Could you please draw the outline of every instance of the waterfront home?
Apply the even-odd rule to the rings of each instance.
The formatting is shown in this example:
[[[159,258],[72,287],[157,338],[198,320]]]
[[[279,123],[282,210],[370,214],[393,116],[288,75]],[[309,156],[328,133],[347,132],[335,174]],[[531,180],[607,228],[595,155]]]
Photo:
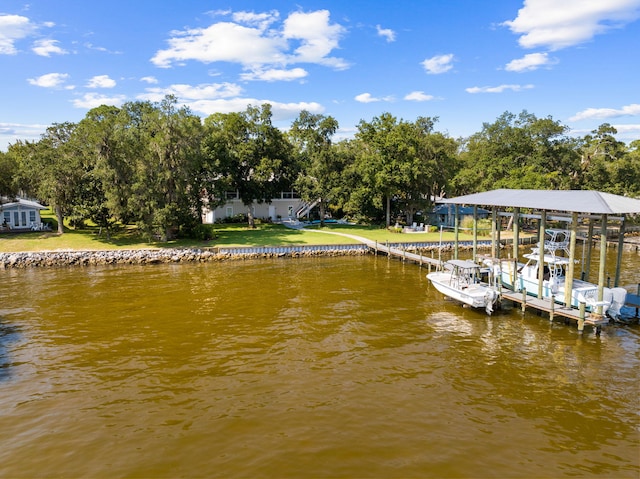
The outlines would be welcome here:
[[[302,200],[296,192],[292,191],[282,191],[278,197],[272,199],[268,202],[260,202],[254,201],[250,207],[253,217],[256,218],[274,221],[293,219],[298,219],[306,216],[315,204],[309,205]],[[222,205],[212,209],[205,208],[203,215],[203,223],[214,223],[218,221],[222,221],[240,215],[246,215],[248,210],[241,199],[238,191],[226,191],[226,202]]]

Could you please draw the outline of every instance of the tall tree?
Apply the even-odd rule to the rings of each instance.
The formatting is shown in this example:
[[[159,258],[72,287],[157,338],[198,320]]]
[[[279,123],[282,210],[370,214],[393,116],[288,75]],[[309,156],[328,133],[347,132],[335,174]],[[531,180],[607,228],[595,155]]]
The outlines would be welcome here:
[[[295,187],[305,202],[310,203],[318,201],[320,216],[320,224],[324,227],[327,201],[332,197],[342,168],[338,157],[332,149],[332,138],[338,128],[338,123],[333,117],[316,114],[303,110],[293,123],[289,133],[290,138],[301,163],[301,170],[295,182]]]
[[[498,188],[525,188],[538,189],[553,188],[568,189],[576,186],[576,175],[579,168],[579,159],[575,151],[576,141],[566,135],[568,128],[549,118],[539,119],[534,115],[524,111],[518,115],[508,112],[503,113],[494,123],[484,123],[482,130],[468,138],[463,146],[461,157],[464,165],[455,181],[457,193],[461,194]]]
[[[203,144],[203,150],[208,162],[210,170],[217,172],[218,194],[221,188],[228,188],[239,192],[240,198],[247,209],[248,224],[251,228],[255,226],[251,205],[255,202],[268,202],[285,188],[289,188],[293,181],[293,175],[291,145],[284,134],[272,125],[271,105],[263,104],[261,108],[250,106],[243,113],[214,114],[205,119],[206,137]]]
[[[21,189],[41,200],[46,201],[53,209],[56,215],[59,235],[64,232],[64,217],[72,212],[81,178],[80,157],[71,140],[76,124],[68,123],[55,123],[47,129],[38,142],[18,142],[10,146],[9,153],[20,160],[20,183]]]
[[[16,180],[18,173],[18,160],[8,153],[0,152],[0,204],[2,201],[2,197],[12,197],[17,193]]]

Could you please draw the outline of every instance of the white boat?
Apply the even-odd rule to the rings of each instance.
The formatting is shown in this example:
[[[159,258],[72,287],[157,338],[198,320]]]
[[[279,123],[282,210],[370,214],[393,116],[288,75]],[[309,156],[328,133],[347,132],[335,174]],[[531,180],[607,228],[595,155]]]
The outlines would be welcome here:
[[[512,261],[503,261],[501,267],[501,277],[503,285],[517,291],[527,290],[527,294],[538,296],[539,279],[538,278],[540,261],[543,261],[542,295],[544,299],[555,296],[556,302],[564,304],[565,298],[565,290],[566,268],[569,263],[569,258],[549,253],[540,255],[538,247],[533,253],[522,255],[528,260],[526,264],[520,263],[516,264]],[[578,307],[581,302],[585,302],[586,310],[594,312],[598,306],[602,306],[602,313],[614,318],[620,314],[620,309],[624,306],[627,292],[624,288],[610,288],[604,287],[602,301],[598,301],[598,285],[573,278],[571,296],[571,307]],[[514,288],[514,268],[516,266],[515,283]]]
[[[430,273],[426,276],[438,291],[451,298],[475,308],[485,308],[487,314],[492,314],[493,307],[499,296],[497,289],[488,284],[480,282],[480,266],[472,261],[464,260],[450,260],[444,263],[444,270]]]

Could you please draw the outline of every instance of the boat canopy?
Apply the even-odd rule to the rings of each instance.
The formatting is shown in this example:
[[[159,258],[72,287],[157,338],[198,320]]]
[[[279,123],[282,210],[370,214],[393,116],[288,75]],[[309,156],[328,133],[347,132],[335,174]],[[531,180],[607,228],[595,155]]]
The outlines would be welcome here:
[[[496,190],[439,200],[439,204],[451,204],[502,207],[516,207],[543,210],[573,212],[591,214],[631,214],[640,213],[640,200],[612,194],[590,190],[540,190],[518,189],[496,189]]]
[[[475,269],[480,268],[480,266],[474,262],[469,260],[461,260],[453,259],[448,261],[444,264],[454,267],[457,267],[463,269]]]

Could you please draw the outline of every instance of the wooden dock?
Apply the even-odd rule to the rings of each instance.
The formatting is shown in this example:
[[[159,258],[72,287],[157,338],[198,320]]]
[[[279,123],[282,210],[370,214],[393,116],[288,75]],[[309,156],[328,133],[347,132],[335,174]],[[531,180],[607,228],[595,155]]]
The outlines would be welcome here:
[[[550,299],[540,299],[534,296],[525,295],[521,292],[515,292],[508,290],[503,290],[501,296],[503,301],[508,300],[514,303],[520,304],[523,312],[528,308],[549,314],[549,319],[552,321],[558,317],[577,322],[579,332],[582,331],[585,325],[591,326],[595,327],[598,333],[602,325],[606,325],[609,321],[606,316],[598,315],[587,312],[574,308],[568,308],[564,305],[555,302]]]

